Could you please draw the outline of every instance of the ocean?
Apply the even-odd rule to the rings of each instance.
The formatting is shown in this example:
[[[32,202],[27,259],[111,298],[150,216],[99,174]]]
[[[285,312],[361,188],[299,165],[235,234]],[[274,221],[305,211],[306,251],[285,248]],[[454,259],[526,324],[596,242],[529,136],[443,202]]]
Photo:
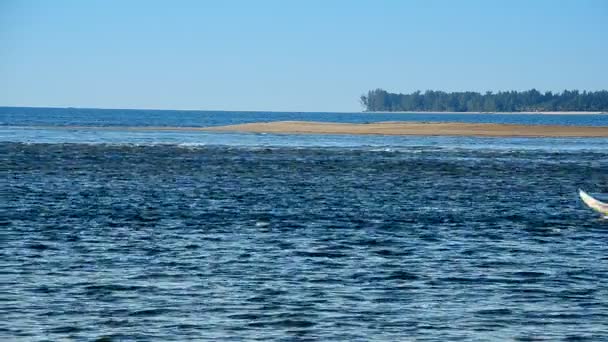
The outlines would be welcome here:
[[[96,341],[168,340],[395,341],[517,340],[522,341],[595,341],[608,339],[608,222],[583,206],[576,193],[580,187],[605,199],[608,192],[608,138],[496,138],[294,135],[144,131],[123,131],[125,126],[205,126],[256,121],[293,120],[360,122],[405,120],[403,114],[341,113],[262,113],[0,108],[0,173],[2,178],[0,209],[0,340],[28,341],[85,340]],[[407,120],[608,126],[608,118],[600,115],[465,115],[412,114]],[[90,126],[68,130],[64,126]]]

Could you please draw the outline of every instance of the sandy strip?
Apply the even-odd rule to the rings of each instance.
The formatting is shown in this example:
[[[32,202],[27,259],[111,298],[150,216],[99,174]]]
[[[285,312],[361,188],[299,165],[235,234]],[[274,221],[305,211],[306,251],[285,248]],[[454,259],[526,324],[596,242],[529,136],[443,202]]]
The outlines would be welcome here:
[[[441,123],[421,122],[385,122],[358,124],[297,121],[280,121],[278,122],[262,122],[224,126],[206,127],[154,126],[16,126],[14,127],[25,129],[74,130],[123,131],[154,131],[195,132],[199,131],[216,132],[240,132],[263,133],[292,134],[320,134],[383,135],[441,136],[468,136],[491,137],[597,137],[608,138],[608,126],[573,126],[539,125],[498,124],[476,123],[467,123],[445,122]]]
[[[357,124],[341,123],[306,122],[301,121],[283,121],[279,122],[264,122],[205,128],[201,130],[208,131],[247,132],[265,133],[318,134],[359,134],[392,135],[437,136],[467,136],[490,137],[608,137],[608,126],[599,127],[581,126],[531,125],[501,124],[455,123],[400,122],[388,122]]]

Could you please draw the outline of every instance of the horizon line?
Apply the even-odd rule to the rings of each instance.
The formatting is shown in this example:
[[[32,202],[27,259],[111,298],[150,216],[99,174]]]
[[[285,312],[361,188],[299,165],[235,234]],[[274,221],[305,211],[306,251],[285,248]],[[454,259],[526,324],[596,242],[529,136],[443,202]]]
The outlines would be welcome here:
[[[195,112],[227,112],[256,113],[323,113],[366,114],[423,114],[427,113],[432,114],[536,114],[557,113],[567,115],[570,113],[606,114],[608,112],[602,111],[492,111],[488,112],[476,111],[369,111],[365,110],[359,111],[293,111],[271,110],[223,110],[201,109],[169,109],[147,108],[118,108],[90,107],[36,106],[28,106],[0,105],[0,109],[5,108],[20,108],[43,109],[67,109],[100,110],[113,110],[136,111],[172,111]]]
[[[185,109],[175,108],[171,109],[151,108],[130,108],[108,107],[98,107],[76,106],[43,106],[21,105],[0,105],[0,108],[25,108],[48,109],[76,109],[109,110],[138,110],[161,111],[183,111],[196,112],[194,111],[203,112],[234,112],[257,113],[364,113],[364,110],[358,111],[330,111],[308,110],[238,110],[216,109]]]

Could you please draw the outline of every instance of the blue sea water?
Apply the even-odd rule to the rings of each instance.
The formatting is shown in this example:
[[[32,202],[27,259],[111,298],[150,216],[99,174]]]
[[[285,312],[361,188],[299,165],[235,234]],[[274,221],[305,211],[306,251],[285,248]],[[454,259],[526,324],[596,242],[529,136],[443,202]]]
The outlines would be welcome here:
[[[41,108],[19,107],[0,107],[0,126],[154,126],[195,127],[216,126],[265,121],[311,121],[357,123],[392,121],[442,122],[497,123],[590,126],[608,126],[608,114],[594,115],[553,115],[531,114],[452,114],[430,113],[375,113],[287,112],[244,112],[210,111],[158,110],[85,109],[81,108]]]
[[[86,112],[71,110],[28,114],[28,109],[10,116],[2,108],[0,132],[0,340],[51,341],[66,339],[99,341],[164,340],[344,340],[352,341],[445,340],[608,341],[608,223],[580,204],[575,191],[580,187],[599,195],[608,193],[608,139],[417,137],[289,135],[144,131],[52,128],[47,126],[186,126],[210,124],[189,111],[183,121],[173,112],[140,112],[132,118],[120,111]],[[243,122],[260,113],[213,113],[216,124]],[[605,125],[604,118],[570,117],[558,120],[557,124]],[[309,120],[308,114],[280,113],[294,120]],[[364,121],[376,114],[360,114]]]

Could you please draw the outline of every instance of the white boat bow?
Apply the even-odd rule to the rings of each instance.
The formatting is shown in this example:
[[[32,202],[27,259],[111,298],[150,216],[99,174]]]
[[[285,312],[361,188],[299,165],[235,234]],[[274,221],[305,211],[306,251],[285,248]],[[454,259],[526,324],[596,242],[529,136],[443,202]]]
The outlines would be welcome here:
[[[596,211],[608,217],[608,203],[605,203],[598,200],[594,198],[581,189],[579,189],[579,195],[582,200],[587,206]]]

